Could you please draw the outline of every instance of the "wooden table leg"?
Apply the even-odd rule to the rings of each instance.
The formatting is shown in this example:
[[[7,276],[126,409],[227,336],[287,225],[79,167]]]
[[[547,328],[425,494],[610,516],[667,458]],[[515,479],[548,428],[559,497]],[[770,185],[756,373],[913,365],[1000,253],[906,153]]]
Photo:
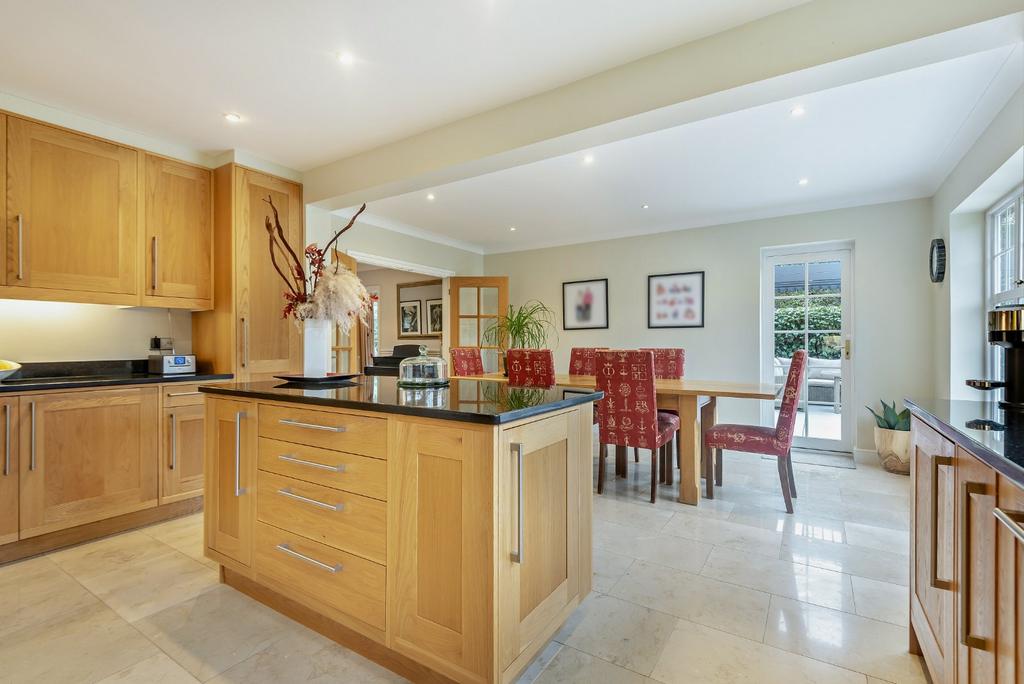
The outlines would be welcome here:
[[[615,471],[617,476],[621,478],[627,477],[627,447],[623,446],[615,446]]]
[[[704,464],[706,495],[710,499],[714,499],[714,490],[716,466],[714,461],[716,450],[708,448],[704,445],[703,432],[717,422],[717,406],[716,397],[711,396],[708,402],[701,407],[700,428],[700,448]]]
[[[698,441],[699,434],[698,423],[698,397],[694,395],[678,395],[678,412],[680,420],[680,427],[678,435],[681,458],[679,484],[679,502],[698,506],[700,498],[701,456],[700,445]]]

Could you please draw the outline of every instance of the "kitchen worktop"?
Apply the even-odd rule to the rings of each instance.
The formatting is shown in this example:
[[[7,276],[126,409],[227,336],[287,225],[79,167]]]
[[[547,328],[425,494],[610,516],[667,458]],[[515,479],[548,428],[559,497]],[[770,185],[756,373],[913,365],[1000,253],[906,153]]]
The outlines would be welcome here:
[[[452,380],[450,386],[437,388],[403,388],[398,386],[397,378],[384,376],[362,376],[348,383],[327,387],[301,386],[290,383],[269,381],[241,383],[228,383],[202,388],[206,393],[256,399],[290,402],[488,424],[501,424],[599,400],[604,396],[601,392],[558,386],[547,388],[513,388],[504,383],[482,380]]]
[[[91,388],[143,384],[162,384],[180,382],[197,382],[232,379],[233,374],[201,374],[164,375],[147,373],[147,361],[143,360],[26,363],[17,373],[0,383],[0,393],[22,393],[49,390]]]
[[[996,401],[982,401],[935,399],[908,399],[904,402],[912,413],[948,438],[976,456],[992,468],[1018,485],[1024,487],[1024,412],[1004,411]]]

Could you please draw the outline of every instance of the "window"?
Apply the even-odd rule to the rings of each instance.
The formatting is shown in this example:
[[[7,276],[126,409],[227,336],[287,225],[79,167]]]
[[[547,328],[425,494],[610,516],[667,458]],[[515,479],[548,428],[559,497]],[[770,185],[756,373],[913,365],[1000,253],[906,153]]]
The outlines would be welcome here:
[[[989,311],[999,305],[1012,304],[1024,301],[1024,224],[1024,189],[1020,187],[997,204],[987,214],[986,307]],[[988,344],[987,362],[988,378],[1002,380],[1002,349]]]

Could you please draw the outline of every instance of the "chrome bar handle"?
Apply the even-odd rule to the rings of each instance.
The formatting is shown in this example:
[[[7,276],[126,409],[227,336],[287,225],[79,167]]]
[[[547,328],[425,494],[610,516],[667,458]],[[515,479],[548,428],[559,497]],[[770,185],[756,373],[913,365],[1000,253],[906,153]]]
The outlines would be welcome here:
[[[176,469],[177,449],[176,422],[176,416],[173,412],[169,414],[170,424],[170,435],[171,457],[169,467],[170,471]]]
[[[30,471],[34,471],[36,468],[36,405],[34,401],[30,401],[30,462],[29,467]]]
[[[158,248],[158,236],[153,235],[152,240],[151,267],[152,267],[151,284],[151,288],[153,292],[156,292],[158,285],[158,269],[159,265]]]
[[[345,464],[329,465],[301,459],[291,455],[285,454],[278,455],[279,460],[306,466],[337,473],[345,472]]]
[[[293,550],[287,543],[283,543],[276,546],[277,549],[291,556],[325,570],[333,574],[342,570],[343,566],[340,564],[331,565],[317,560]]]
[[[202,392],[198,391],[181,392],[175,393],[168,393],[166,397],[174,397],[193,396],[202,394]]]
[[[246,368],[248,364],[249,350],[248,322],[247,318],[243,317],[241,318],[242,332],[242,350],[241,367]]]
[[[931,527],[930,578],[930,583],[933,588],[949,591],[953,591],[953,582],[948,580],[939,580],[938,575],[938,498],[939,494],[938,481],[939,467],[945,466],[950,467],[954,465],[954,458],[949,456],[933,456],[931,471]]]
[[[518,481],[517,487],[518,511],[518,535],[516,551],[511,553],[511,560],[516,563],[522,564],[524,556],[524,522],[523,499],[523,485],[524,477],[523,473],[524,459],[524,447],[522,443],[511,443],[511,449],[516,453],[517,459]]]
[[[344,510],[344,503],[331,504],[296,494],[290,488],[277,489],[277,493],[309,504],[333,511],[338,512]]]
[[[11,409],[10,404],[4,404],[5,414],[5,454],[3,472],[3,476],[8,476],[10,472],[11,456],[11,439],[10,435],[11,431],[11,422],[10,415]]]
[[[1005,510],[997,507],[993,510],[993,514],[1000,523],[1006,527],[1009,531],[1019,542],[1024,543],[1024,526],[1021,525],[1024,523],[1024,512]]]
[[[288,419],[279,419],[280,424],[289,426],[338,433],[346,432],[345,426],[328,426],[304,422]]]
[[[24,267],[23,251],[24,236],[23,215],[19,213],[17,216],[18,246],[18,259],[17,280],[24,280]]]
[[[241,422],[246,416],[246,411],[237,411],[235,415],[235,496],[239,497],[245,494],[246,490],[240,486],[240,463],[241,451],[240,447],[241,433]]]
[[[984,483],[964,481],[961,486],[962,494],[961,523],[961,577],[959,590],[961,619],[960,630],[960,638],[961,644],[967,647],[987,651],[989,646],[989,639],[971,634],[970,629],[971,605],[971,584],[972,580],[970,547],[971,541],[971,532],[969,528],[971,523],[970,508],[971,497],[975,495],[983,496],[988,493],[988,489]]]

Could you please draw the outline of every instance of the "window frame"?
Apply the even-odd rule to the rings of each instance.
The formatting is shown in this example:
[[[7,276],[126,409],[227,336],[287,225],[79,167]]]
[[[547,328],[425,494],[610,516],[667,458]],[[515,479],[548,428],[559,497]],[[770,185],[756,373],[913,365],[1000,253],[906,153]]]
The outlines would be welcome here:
[[[1020,184],[1003,197],[986,212],[985,243],[985,304],[987,312],[999,305],[1018,301],[1024,299],[1024,245],[1024,190],[1024,184]],[[995,264],[998,256],[995,251],[996,219],[1010,206],[1015,206],[1015,232],[1013,248],[1015,255],[1016,266],[1015,281],[1021,284],[999,293],[994,292],[995,286]],[[986,345],[985,363],[986,367],[986,377],[995,380],[1002,379],[1001,349],[992,345]],[[987,340],[987,317],[985,318],[983,334]]]

